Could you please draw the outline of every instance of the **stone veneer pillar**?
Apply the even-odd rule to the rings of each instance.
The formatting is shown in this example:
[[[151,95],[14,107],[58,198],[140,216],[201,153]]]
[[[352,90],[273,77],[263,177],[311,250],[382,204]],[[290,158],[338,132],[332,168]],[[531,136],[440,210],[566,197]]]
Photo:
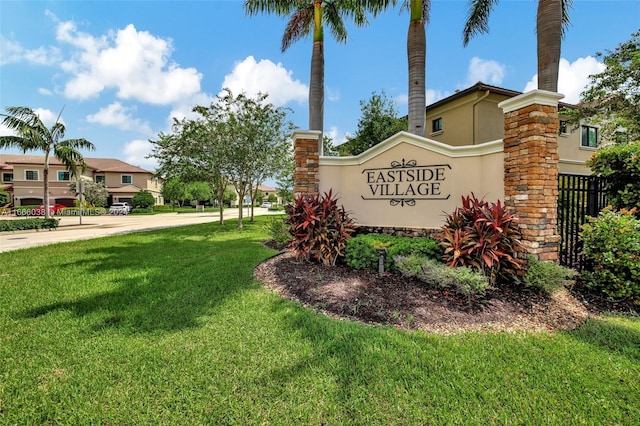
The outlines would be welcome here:
[[[319,182],[318,178],[319,166],[319,143],[320,131],[306,131],[296,130],[293,135],[294,141],[294,160],[295,164],[294,175],[294,195],[305,194],[317,194],[319,191]]]
[[[558,101],[564,96],[558,93],[535,90],[504,101],[498,105],[504,111],[504,183],[505,205],[519,216],[523,245],[527,252],[540,260],[558,261],[558,251],[560,239],[557,228],[558,170],[558,131],[559,127],[558,114]]]

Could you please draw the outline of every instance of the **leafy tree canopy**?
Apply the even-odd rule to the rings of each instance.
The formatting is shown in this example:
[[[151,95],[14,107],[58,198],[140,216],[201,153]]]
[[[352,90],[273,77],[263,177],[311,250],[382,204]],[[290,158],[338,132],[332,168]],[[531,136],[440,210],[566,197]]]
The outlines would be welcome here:
[[[153,195],[149,191],[145,190],[141,190],[132,197],[132,203],[134,208],[140,208],[145,209],[153,206],[155,202]]]
[[[373,91],[371,98],[367,101],[360,101],[362,115],[358,123],[358,127],[355,136],[337,148],[341,156],[356,155],[361,153],[401,131],[406,130],[407,126],[406,118],[398,118],[398,113],[395,102],[387,96],[383,89],[380,95]]]
[[[101,183],[97,183],[90,179],[91,178],[82,177],[82,194],[85,202],[95,207],[107,207],[108,192],[105,186]],[[69,188],[74,195],[78,197],[78,180],[69,183]]]
[[[627,143],[640,140],[640,31],[633,34],[631,39],[621,44],[612,51],[605,54],[597,53],[596,56],[602,58],[606,67],[603,72],[591,76],[591,82],[588,88],[581,94],[581,102],[577,109],[565,111],[571,118],[571,122],[576,125],[582,120],[586,120],[592,123],[600,125],[600,134],[603,140],[615,141],[621,143]]]

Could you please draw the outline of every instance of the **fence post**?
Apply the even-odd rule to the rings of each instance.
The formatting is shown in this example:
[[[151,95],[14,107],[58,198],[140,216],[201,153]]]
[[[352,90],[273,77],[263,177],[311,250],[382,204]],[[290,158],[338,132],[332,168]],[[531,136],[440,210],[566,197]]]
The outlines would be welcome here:
[[[558,152],[557,148],[558,126],[558,101],[564,96],[558,93],[535,90],[501,102],[498,106],[504,110],[504,183],[505,205],[520,217],[520,226],[523,246],[527,253],[520,254],[524,259],[528,253],[540,260],[558,261],[558,251],[560,239],[557,229],[558,175]]]
[[[319,182],[318,178],[319,168],[319,143],[320,131],[308,131],[296,130],[293,135],[294,143],[294,160],[295,164],[294,175],[294,186],[293,191],[296,196],[302,194],[317,194],[319,191]]]

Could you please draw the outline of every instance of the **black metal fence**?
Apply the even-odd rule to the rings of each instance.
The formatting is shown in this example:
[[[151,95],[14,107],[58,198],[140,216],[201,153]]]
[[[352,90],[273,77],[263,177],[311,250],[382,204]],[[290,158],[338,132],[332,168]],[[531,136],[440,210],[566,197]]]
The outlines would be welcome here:
[[[579,237],[581,225],[585,223],[587,216],[597,216],[600,211],[609,204],[605,191],[606,179],[601,177],[560,173],[559,178],[558,217],[558,226],[561,239],[559,250],[559,258],[560,264],[580,271],[585,267],[582,253],[582,243]]]

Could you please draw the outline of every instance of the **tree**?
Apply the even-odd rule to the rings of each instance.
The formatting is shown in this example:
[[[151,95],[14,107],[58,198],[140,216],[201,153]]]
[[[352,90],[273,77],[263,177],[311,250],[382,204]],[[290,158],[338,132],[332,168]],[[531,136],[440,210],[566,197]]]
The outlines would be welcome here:
[[[0,206],[4,206],[9,203],[9,194],[6,192],[2,190],[0,190]]]
[[[62,111],[51,128],[47,128],[35,111],[27,107],[6,107],[7,114],[0,114],[3,118],[3,125],[15,132],[15,136],[0,136],[0,148],[18,147],[25,153],[29,151],[44,151],[44,165],[43,170],[45,218],[50,218],[49,209],[45,207],[50,205],[49,196],[49,161],[51,154],[63,163],[72,178],[76,178],[78,166],[84,171],[86,167],[83,156],[79,150],[83,149],[92,150],[96,147],[90,142],[83,138],[60,140],[65,134],[66,128],[60,120]]]
[[[285,166],[279,171],[276,177],[276,188],[278,196],[282,199],[284,205],[293,201],[294,177],[295,164],[293,158],[290,158],[287,162]]]
[[[559,65],[561,50],[561,41],[569,21],[568,10],[571,6],[572,0],[538,0],[538,5],[536,19],[537,49],[538,79],[538,89],[557,92]],[[463,32],[463,44],[466,46],[475,34],[489,32],[488,22],[490,13],[499,0],[470,0],[469,14]]]
[[[408,132],[424,137],[425,133],[426,103],[426,37],[425,24],[429,22],[430,0],[405,0],[404,7],[409,8],[410,20],[407,41],[408,75]]]
[[[220,148],[223,152],[224,161],[220,165],[220,169],[233,185],[238,195],[239,201],[238,227],[242,229],[243,217],[242,204],[247,196],[251,199],[251,205],[255,200],[256,192],[250,189],[258,187],[267,178],[276,174],[291,155],[292,147],[290,136],[294,128],[294,124],[287,119],[287,109],[277,108],[267,102],[268,94],[259,94],[254,98],[248,96],[244,93],[235,96],[229,89],[225,89],[224,94],[218,95],[218,100],[207,108],[199,107],[198,110],[207,120],[216,125],[216,136],[222,141]]]
[[[199,118],[191,120],[185,119],[181,121],[175,120],[172,129],[173,133],[169,134],[159,133],[159,139],[150,141],[154,146],[150,157],[158,159],[159,165],[157,173],[167,181],[174,178],[186,183],[201,181],[207,182],[214,197],[217,201],[219,206],[219,223],[224,224],[224,207],[225,193],[228,183],[227,177],[222,173],[221,164],[225,162],[225,152],[224,143],[218,130],[220,123],[210,121],[205,115],[207,108],[197,106],[192,109],[199,114]]]
[[[83,199],[90,205],[96,207],[107,207],[108,192],[105,186],[101,183],[94,182],[91,178],[85,177],[81,177],[77,180],[73,181],[69,184],[69,188],[75,196],[79,195],[77,191],[78,187],[78,181],[82,178],[82,191]]]
[[[205,182],[199,181],[201,182],[192,182],[186,186],[186,198],[191,200],[196,201],[197,205],[204,204],[204,202],[211,200],[212,194],[211,187]]]
[[[247,14],[252,15],[259,13],[272,13],[289,18],[282,40],[282,52],[286,51],[295,42],[311,34],[313,42],[309,91],[309,129],[323,131],[324,85],[324,28],[325,22],[336,40],[341,43],[347,42],[347,31],[343,17],[351,18],[357,26],[367,25],[366,11],[371,12],[374,16],[389,5],[395,3],[395,0],[302,0],[294,1],[272,0],[244,0],[244,7]]]
[[[385,140],[395,134],[406,129],[407,124],[406,119],[398,118],[398,114],[394,100],[388,98],[383,89],[381,94],[373,92],[368,102],[361,100],[360,103],[362,115],[358,122],[358,129],[354,137],[338,147],[339,155],[357,155]]]
[[[322,155],[325,156],[339,156],[339,152],[337,151],[333,145],[333,141],[331,137],[325,134],[323,136],[323,146]]]
[[[180,208],[186,197],[186,187],[183,181],[176,177],[172,177],[164,181],[161,191],[162,196],[165,200],[169,200],[173,206],[175,201]]]
[[[603,72],[590,76],[591,82],[587,89],[581,93],[581,102],[576,109],[562,111],[571,117],[570,121],[577,126],[582,119],[601,126],[599,130],[601,139],[626,143],[640,140],[640,31],[631,35],[631,39],[622,43],[613,51],[608,50],[606,54],[596,52],[596,57],[602,58],[606,68]]]
[[[145,190],[141,190],[135,194],[132,199],[133,208],[146,209],[151,207],[155,204],[155,200],[153,196],[149,191]]]

